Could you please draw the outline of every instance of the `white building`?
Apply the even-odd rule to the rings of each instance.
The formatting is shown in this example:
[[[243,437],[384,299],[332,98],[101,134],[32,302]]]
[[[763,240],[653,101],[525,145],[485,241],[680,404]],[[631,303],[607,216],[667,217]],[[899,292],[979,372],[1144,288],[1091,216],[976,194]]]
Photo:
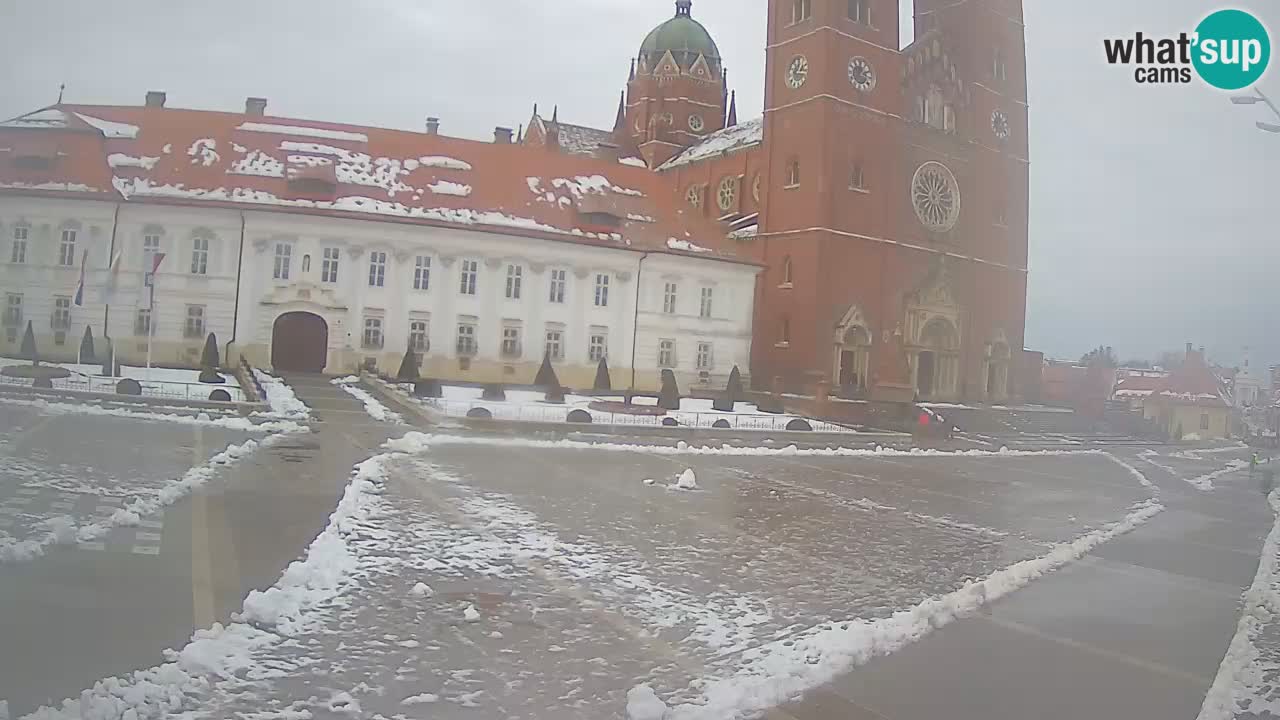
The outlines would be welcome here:
[[[101,344],[104,327],[124,362],[142,362],[150,329],[156,364],[193,365],[211,331],[225,352],[265,367],[344,373],[369,365],[394,373],[409,345],[421,352],[423,376],[472,381],[530,383],[545,353],[550,353],[562,384],[590,388],[600,355],[606,355],[615,388],[634,386],[654,389],[663,368],[673,369],[682,385],[723,384],[733,366],[748,369],[756,266],[709,248],[724,242],[722,229],[685,213],[655,175],[612,159],[573,156],[508,143],[500,130],[493,145],[419,133],[172,109],[150,94],[148,107],[57,106],[0,124],[0,276],[6,301],[0,352],[13,355],[30,320],[43,357],[73,358],[86,324]],[[154,310],[148,311],[142,279],[154,253],[165,254],[156,278]],[[71,303],[85,257],[85,304]]]
[[[1235,407],[1242,408],[1258,406],[1270,404],[1269,399],[1267,376],[1250,364],[1250,353],[1246,347],[1242,366],[1235,376],[1233,386],[1233,398]]]

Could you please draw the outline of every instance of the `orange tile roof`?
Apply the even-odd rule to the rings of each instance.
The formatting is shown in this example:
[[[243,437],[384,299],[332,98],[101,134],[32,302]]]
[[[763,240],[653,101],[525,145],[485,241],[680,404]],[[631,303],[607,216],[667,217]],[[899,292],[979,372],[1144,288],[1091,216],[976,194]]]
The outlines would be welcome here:
[[[57,105],[0,124],[0,192],[296,212],[469,228],[605,247],[707,257],[750,264],[730,253],[723,227],[686,210],[659,175],[645,168],[523,145],[487,143],[416,132],[221,112],[130,106]],[[30,169],[3,157],[54,137],[59,157],[48,170]]]
[[[1159,383],[1154,386],[1150,397],[1170,400],[1177,402],[1208,406],[1228,406],[1232,404],[1224,397],[1222,384],[1207,365],[1201,352],[1195,351],[1188,351],[1183,363]]]

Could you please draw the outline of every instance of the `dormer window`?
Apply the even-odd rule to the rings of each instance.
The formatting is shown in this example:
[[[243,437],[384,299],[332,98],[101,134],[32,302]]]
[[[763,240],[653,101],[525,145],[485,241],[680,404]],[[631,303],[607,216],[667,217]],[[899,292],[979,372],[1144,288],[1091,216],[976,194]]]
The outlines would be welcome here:
[[[290,156],[287,172],[288,189],[299,194],[320,195],[333,195],[337,188],[336,171],[332,159],[307,156]]]

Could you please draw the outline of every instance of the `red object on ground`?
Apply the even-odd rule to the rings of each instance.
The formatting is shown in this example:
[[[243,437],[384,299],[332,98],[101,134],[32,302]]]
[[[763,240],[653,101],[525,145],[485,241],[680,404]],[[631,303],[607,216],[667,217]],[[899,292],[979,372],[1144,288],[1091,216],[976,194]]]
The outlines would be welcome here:
[[[918,424],[921,426],[927,426],[929,423],[929,416],[927,412],[923,412],[919,415]]]

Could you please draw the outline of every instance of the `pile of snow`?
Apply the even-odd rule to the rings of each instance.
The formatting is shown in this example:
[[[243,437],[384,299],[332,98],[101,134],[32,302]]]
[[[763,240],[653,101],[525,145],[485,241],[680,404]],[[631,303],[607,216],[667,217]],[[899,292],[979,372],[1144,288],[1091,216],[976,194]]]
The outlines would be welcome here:
[[[253,371],[256,379],[261,385],[267,396],[265,400],[271,409],[267,415],[294,420],[305,421],[309,416],[310,408],[297,398],[293,390],[283,380],[254,367]]]
[[[401,702],[402,705],[407,705],[426,704],[438,702],[439,698],[438,694],[428,693],[424,693],[404,698]]]
[[[464,610],[463,617],[466,622],[472,623],[479,622],[482,617],[473,604],[469,604]]]
[[[668,708],[649,685],[643,684],[631,688],[627,694],[626,714],[627,720],[663,720]]]
[[[365,390],[357,386],[359,379],[353,376],[348,376],[330,381],[345,391],[363,402],[366,412],[376,420],[384,422],[403,423],[403,419],[401,415],[388,409],[378,400]]]
[[[1243,610],[1234,636],[1202,705],[1198,720],[1230,720],[1235,717],[1238,709],[1264,713],[1280,708],[1268,707],[1261,699],[1271,691],[1274,668],[1261,663],[1257,641],[1267,625],[1274,622],[1280,613],[1280,595],[1275,588],[1278,563],[1280,559],[1280,490],[1269,493],[1268,500],[1276,519],[1264,543],[1254,581],[1243,595]],[[1249,702],[1242,708],[1242,699]]]
[[[690,468],[684,470],[678,478],[674,486],[678,489],[690,490],[698,488],[694,471]]]
[[[877,657],[891,653],[956,620],[973,614],[986,603],[992,602],[1081,557],[1099,545],[1137,527],[1164,509],[1157,501],[1151,500],[1135,505],[1122,520],[1064,543],[1055,545],[1043,556],[1015,563],[980,580],[972,580],[953,592],[927,599],[919,605],[878,620],[853,619],[839,623],[825,623],[760,646],[740,656],[739,667],[732,675],[703,680],[701,699],[669,708],[645,685],[635,686],[628,694],[628,717],[673,720],[692,718],[737,718],[765,711]]]
[[[430,586],[423,582],[418,582],[411,588],[411,594],[416,597],[428,597],[433,595],[434,591]]]
[[[1184,479],[1194,487],[1203,492],[1209,492],[1214,489],[1213,480],[1228,474],[1236,472],[1243,469],[1250,464],[1244,460],[1233,460],[1224,468],[1190,479]]]

